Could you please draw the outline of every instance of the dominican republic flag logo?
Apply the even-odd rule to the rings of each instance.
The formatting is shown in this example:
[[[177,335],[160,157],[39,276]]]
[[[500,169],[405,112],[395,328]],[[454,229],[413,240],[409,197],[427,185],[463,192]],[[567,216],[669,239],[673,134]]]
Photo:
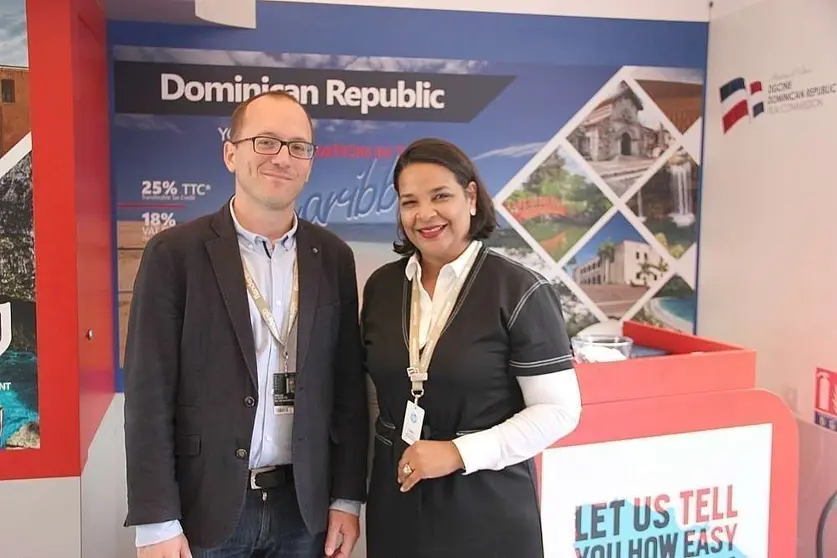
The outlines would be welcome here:
[[[720,98],[722,106],[722,122],[723,132],[727,133],[733,126],[745,118],[755,118],[763,113],[764,109],[762,85],[760,81],[754,81],[749,84],[749,89],[743,77],[739,77],[729,81],[720,87]]]

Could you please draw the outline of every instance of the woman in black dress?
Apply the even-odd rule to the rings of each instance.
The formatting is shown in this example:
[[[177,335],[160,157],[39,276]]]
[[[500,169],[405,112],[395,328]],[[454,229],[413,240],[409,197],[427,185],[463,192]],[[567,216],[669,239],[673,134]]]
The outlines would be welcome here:
[[[470,160],[455,146],[440,139],[422,139],[408,146],[395,165],[394,185],[399,197],[399,238],[395,250],[404,257],[375,271],[365,285],[361,318],[367,370],[375,386],[379,415],[375,426],[374,455],[366,517],[367,558],[542,558],[543,545],[533,457],[577,426],[581,410],[580,396],[559,299],[550,282],[537,273],[486,248],[481,241],[489,237],[497,224],[492,202]]]

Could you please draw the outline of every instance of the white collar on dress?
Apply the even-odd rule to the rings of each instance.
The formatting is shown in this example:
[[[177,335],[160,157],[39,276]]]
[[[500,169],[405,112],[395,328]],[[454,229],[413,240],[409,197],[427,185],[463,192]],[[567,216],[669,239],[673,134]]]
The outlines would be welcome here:
[[[447,269],[451,270],[457,278],[464,272],[467,262],[474,251],[479,250],[482,244],[481,241],[473,240],[465,250],[455,260],[444,265],[440,271],[440,275]],[[407,278],[411,281],[415,278],[421,279],[421,265],[420,267],[418,252],[415,252],[410,258],[406,266],[405,271]]]

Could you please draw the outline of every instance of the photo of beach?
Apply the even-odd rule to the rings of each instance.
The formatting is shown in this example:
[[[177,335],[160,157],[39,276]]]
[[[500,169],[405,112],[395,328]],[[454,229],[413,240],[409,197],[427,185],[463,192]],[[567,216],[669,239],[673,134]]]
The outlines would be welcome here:
[[[583,171],[568,148],[562,146],[550,154],[502,203],[503,207],[556,262],[562,258],[612,205],[610,201],[593,181]]]
[[[653,164],[675,141],[669,130],[662,122],[660,110],[651,103],[646,102],[623,80],[610,87],[602,99],[580,124],[568,135],[567,140],[618,196],[622,196]]]
[[[694,291],[679,275],[674,275],[633,317],[634,321],[687,333],[693,334],[696,314],[696,296]]]
[[[621,213],[617,213],[570,258],[565,267],[565,271],[571,278],[610,319],[621,319],[649,289],[655,286],[668,269],[668,264],[629,222]]]
[[[676,258],[680,258],[697,240],[698,198],[699,171],[698,166],[685,149],[680,148],[665,163],[637,192],[627,203],[632,212],[640,219],[662,245]]]

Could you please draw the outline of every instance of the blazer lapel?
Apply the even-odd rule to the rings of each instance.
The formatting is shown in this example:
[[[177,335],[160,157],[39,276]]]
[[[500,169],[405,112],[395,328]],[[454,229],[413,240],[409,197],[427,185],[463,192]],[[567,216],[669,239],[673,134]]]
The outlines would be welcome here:
[[[297,358],[296,367],[298,372],[302,370],[310,343],[321,278],[322,261],[321,246],[311,233],[310,229],[311,225],[300,218],[297,240],[297,253],[299,273],[299,301],[297,343]]]
[[[206,246],[222,296],[254,386],[258,386],[258,382],[255,346],[250,319],[250,314],[242,264],[237,237],[228,204],[212,219],[212,227],[219,237],[207,241]]]

